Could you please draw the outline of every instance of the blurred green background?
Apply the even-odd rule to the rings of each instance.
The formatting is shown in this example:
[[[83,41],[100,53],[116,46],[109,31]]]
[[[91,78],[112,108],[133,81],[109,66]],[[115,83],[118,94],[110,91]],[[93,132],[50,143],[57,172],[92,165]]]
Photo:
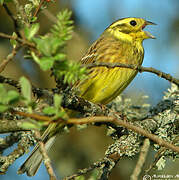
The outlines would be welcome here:
[[[128,17],[141,17],[158,24],[157,26],[145,28],[158,38],[157,39],[144,41],[145,54],[143,66],[153,67],[170,74],[177,78],[179,77],[179,0],[159,0],[155,1],[147,0],[70,0],[58,0],[57,2],[49,4],[48,10],[55,16],[59,10],[66,8],[71,9],[73,13],[72,17],[75,23],[75,31],[72,40],[68,41],[67,51],[70,60],[79,60],[83,54],[94,40],[96,40],[106,27],[119,18]],[[50,153],[52,163],[59,178],[75,173],[77,169],[87,167],[93,162],[103,157],[106,147],[113,142],[109,137],[106,137],[106,129],[101,127],[89,127],[82,131],[77,131],[73,127],[69,135],[60,136],[57,140]],[[170,86],[170,83],[150,73],[143,73],[138,75],[135,79],[123,93],[123,97],[131,97],[134,103],[141,101],[141,96],[145,95],[149,96],[147,102],[154,106],[161,100],[164,93]],[[36,64],[28,60],[24,60],[22,56],[23,50],[17,54],[14,61],[9,63],[2,75],[16,79],[23,75],[29,78],[34,85],[41,87],[54,87],[54,81],[50,76],[50,72],[42,72]],[[110,180],[125,180],[129,178],[136,163],[137,157],[132,159],[125,159],[119,162],[118,165],[112,173]],[[0,6],[0,31],[11,35],[13,31],[13,25],[11,20],[7,15],[2,6]],[[9,180],[10,178],[22,180],[23,179],[31,179],[24,175],[17,175],[16,171],[26,157],[24,156],[16,161],[14,165],[10,167],[6,175],[1,176],[0,179],[5,180]],[[48,32],[49,28],[53,23],[53,19],[48,14],[40,13],[38,21],[41,23],[40,35]],[[154,171],[150,174],[170,174],[174,175],[178,172],[179,162],[173,162],[169,160],[166,167],[163,171]],[[10,43],[5,39],[0,38],[0,61],[7,56],[11,49]],[[42,166],[35,177],[31,178],[33,180],[48,179],[45,168]],[[154,153],[152,149],[145,165],[146,169],[153,159]],[[13,4],[8,5],[13,11]]]

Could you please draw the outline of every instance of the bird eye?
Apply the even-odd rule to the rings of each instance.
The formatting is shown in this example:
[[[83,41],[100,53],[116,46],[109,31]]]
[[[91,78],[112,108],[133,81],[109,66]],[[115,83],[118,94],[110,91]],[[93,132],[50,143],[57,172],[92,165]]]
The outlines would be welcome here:
[[[134,26],[137,24],[135,20],[131,20],[130,23],[133,27]]]

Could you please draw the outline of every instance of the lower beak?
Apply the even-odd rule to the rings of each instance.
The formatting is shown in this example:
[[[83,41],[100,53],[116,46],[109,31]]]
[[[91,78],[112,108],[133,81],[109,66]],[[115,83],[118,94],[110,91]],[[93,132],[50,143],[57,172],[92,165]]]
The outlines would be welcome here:
[[[151,32],[145,31],[144,30],[145,34],[149,37],[147,38],[155,39],[157,38],[150,33]]]
[[[145,33],[148,37],[149,38],[155,39],[157,38],[150,33],[151,32],[144,31]],[[144,26],[151,25],[156,25],[158,24],[148,21],[146,21],[143,27],[144,28],[146,27]]]

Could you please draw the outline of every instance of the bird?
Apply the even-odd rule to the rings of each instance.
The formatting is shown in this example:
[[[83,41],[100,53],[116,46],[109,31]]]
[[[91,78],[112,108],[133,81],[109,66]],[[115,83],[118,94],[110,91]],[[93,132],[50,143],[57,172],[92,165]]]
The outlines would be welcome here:
[[[85,66],[96,63],[108,63],[112,64],[117,63],[127,64],[139,66],[142,65],[144,55],[143,40],[148,39],[155,39],[155,36],[148,32],[143,29],[148,25],[157,25],[154,23],[146,20],[142,18],[128,17],[130,18],[123,18],[116,21],[109,25],[100,36],[90,47],[81,59],[81,63]],[[77,95],[93,103],[104,105],[109,103],[114,99],[127,87],[137,74],[137,70],[128,68],[120,67],[115,67],[111,68],[103,66],[95,66],[90,69],[87,75],[87,79],[82,80],[75,85],[74,85],[77,90]],[[42,161],[42,156],[40,153],[38,144],[37,144],[31,154],[18,171],[19,174],[25,173],[29,176],[34,176],[36,173]],[[45,143],[45,148],[48,150],[54,142],[56,135],[50,136],[48,135],[56,128],[56,124],[51,124],[42,135],[42,139]]]

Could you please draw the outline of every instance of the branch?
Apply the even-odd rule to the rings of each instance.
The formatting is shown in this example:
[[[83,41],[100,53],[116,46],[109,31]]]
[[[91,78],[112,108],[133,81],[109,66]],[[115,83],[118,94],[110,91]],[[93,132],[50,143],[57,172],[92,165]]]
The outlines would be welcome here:
[[[148,138],[155,142],[160,146],[163,146],[174,151],[179,153],[179,147],[172,144],[166,141],[165,141],[157,136],[152,134],[145,130],[130,123],[116,118],[117,117],[99,117],[95,116],[97,117],[91,117],[76,119],[70,119],[66,122],[69,124],[90,124],[96,122],[110,122],[121,126],[131,130]],[[151,121],[150,118],[149,121]]]
[[[2,119],[4,120],[0,120],[0,133],[7,133],[12,132],[23,131],[32,130],[32,125],[31,127],[25,126],[23,125],[27,123],[30,124],[29,119],[27,120],[28,119],[20,120],[12,120]],[[31,123],[34,124],[34,122]]]
[[[39,6],[37,7],[35,12],[33,16],[36,17],[40,9],[45,1],[46,0],[41,0]]]
[[[15,57],[17,53],[17,50],[21,47],[17,46],[14,48],[13,48],[12,52],[4,59],[2,61],[0,65],[0,74],[3,70],[4,71],[5,68],[10,61],[13,60],[14,56]]]
[[[13,36],[0,32],[0,37],[4,38],[9,39],[15,40],[23,45],[26,45],[32,48],[33,48],[37,47],[32,43],[18,37]]]
[[[54,171],[53,173],[53,169],[50,162],[50,158],[48,156],[47,152],[45,148],[45,146],[42,140],[41,141],[41,136],[39,131],[35,131],[35,132],[34,134],[37,140],[39,145],[39,149],[40,151],[45,165],[50,178],[50,180],[57,180]]]
[[[16,131],[16,133],[12,133],[8,136],[7,136],[4,138],[0,138],[0,154],[6,149],[12,146],[13,144],[18,142],[19,140],[19,135]]]
[[[60,123],[62,122],[68,124],[79,124],[79,125],[83,124],[87,124],[103,122],[108,122],[116,124],[131,130],[148,138],[157,143],[158,145],[163,146],[179,153],[179,147],[172,144],[166,141],[165,141],[157,136],[152,134],[145,130],[139,127],[127,122],[123,120],[121,120],[116,117],[99,116],[95,116],[93,117],[81,118],[75,119],[77,118],[72,118],[66,121],[60,118],[57,120],[55,120],[55,122]],[[53,119],[47,116],[40,115],[36,114],[32,114],[23,112],[15,111],[11,111],[15,114],[17,114],[24,117],[29,117],[39,121],[44,121],[49,122],[47,123],[53,122]],[[114,114],[115,116],[117,115],[115,114]],[[150,122],[150,119],[149,120]]]
[[[173,150],[177,152],[179,152],[179,147],[173,145],[163,140],[152,134],[151,134],[143,129],[133,125],[125,122],[126,121],[120,120],[120,117],[122,119],[127,118],[123,115],[118,116],[119,119],[117,119],[116,116],[118,114],[111,112],[111,115],[114,115],[115,117],[95,117],[87,118],[75,119],[71,119],[66,122],[69,124],[79,124],[99,122],[110,122],[132,130],[152,140],[161,146],[165,146],[165,147]],[[73,98],[70,93],[70,97],[69,94],[64,94],[69,96],[69,98],[65,96],[63,100],[67,100],[64,102],[62,102],[62,104],[64,108],[68,108],[72,107],[76,110],[82,108],[82,111],[89,112],[89,108],[91,113],[92,111],[92,115],[101,114],[106,115],[104,114],[109,114],[109,110],[107,109],[101,109],[100,106],[94,104],[84,100],[83,99],[76,96],[74,97],[73,101],[71,99]],[[19,88],[19,85],[17,81],[13,81],[7,78],[5,78],[2,76],[0,76],[0,82],[5,81],[5,83],[10,83],[14,85],[15,85],[15,87]],[[34,114],[31,114],[31,117],[37,120],[44,120],[40,118],[40,117],[45,118],[41,116],[39,114],[38,117],[32,116]],[[32,87],[32,91],[34,92],[39,91],[39,88]],[[51,121],[51,119],[49,117],[45,116],[46,121]],[[80,101],[81,99],[83,103],[84,102],[89,106],[84,106],[82,102]],[[66,106],[66,101],[68,101],[68,106]],[[74,104],[73,106],[72,101]],[[29,113],[28,116],[29,118]]]
[[[136,70],[140,72],[150,72],[155,74],[162,78],[163,78],[177,85],[178,87],[179,85],[179,79],[177,79],[173,77],[169,74],[165,73],[151,67],[146,67],[138,66],[131,64],[114,63],[113,64],[109,63],[92,63],[94,64],[89,64],[85,65],[87,64],[83,65],[86,67],[87,66],[88,68],[101,67],[113,68],[117,67],[128,68]]]
[[[105,157],[105,158],[94,163],[87,168],[82,169],[78,170],[78,172],[77,173],[70,176],[64,178],[63,180],[74,180],[76,177],[86,174],[91,171],[95,169],[95,168],[99,168],[101,172],[100,179],[102,179],[102,178],[104,174],[104,173],[108,173],[109,174],[110,172],[114,167],[117,163],[117,161],[114,162],[113,160]],[[106,178],[106,175],[105,176]]]
[[[4,2],[3,6],[9,16],[12,20],[14,25],[15,31],[19,38],[20,36],[21,38],[21,36],[18,30],[18,23],[16,17],[14,17],[14,16],[5,3]]]
[[[143,146],[142,145],[141,150],[138,161],[137,162],[136,166],[131,176],[131,180],[138,180],[139,178],[139,176],[146,160],[150,145],[150,143],[149,139],[146,138],[144,141]]]
[[[5,174],[9,166],[13,164],[15,160],[22,156],[26,151],[27,153],[27,151],[30,147],[31,146],[33,145],[29,137],[30,136],[25,135],[25,132],[21,132],[20,134],[20,131],[18,135],[17,135],[19,139],[20,139],[18,143],[17,148],[14,149],[10,154],[6,156],[1,156],[0,154],[0,164],[1,162],[0,170],[0,174]]]

